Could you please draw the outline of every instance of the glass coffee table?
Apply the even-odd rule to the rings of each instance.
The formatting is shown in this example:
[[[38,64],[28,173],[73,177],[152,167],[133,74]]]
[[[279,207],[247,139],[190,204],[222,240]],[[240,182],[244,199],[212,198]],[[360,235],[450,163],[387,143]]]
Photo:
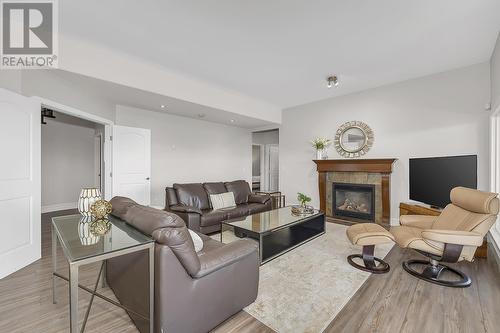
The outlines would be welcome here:
[[[98,297],[149,321],[151,333],[153,332],[154,316],[154,249],[155,243],[153,239],[143,234],[123,221],[109,215],[109,230],[103,234],[99,234],[92,226],[92,218],[79,215],[70,215],[52,218],[52,281],[53,301],[54,305],[57,299],[56,278],[60,278],[69,282],[70,309],[70,333],[83,332],[88,318],[94,297]],[[96,292],[100,282],[105,285],[105,260],[115,257],[139,251],[149,249],[149,281],[150,285],[149,306],[149,316],[138,313],[103,295]],[[79,267],[87,264],[102,261],[97,280],[93,289],[78,284]],[[78,327],[78,291],[79,287],[92,295],[80,331]],[[58,239],[69,266],[69,278],[57,273],[57,243]]]
[[[221,234],[221,242],[230,242],[238,238],[248,237],[259,242],[259,255],[260,263],[263,264],[307,242],[325,233],[325,217],[323,212],[316,210],[310,214],[305,214],[297,215],[293,214],[290,206],[285,207],[261,213],[250,215],[244,218],[228,220],[222,223]],[[227,234],[231,231],[235,234]]]

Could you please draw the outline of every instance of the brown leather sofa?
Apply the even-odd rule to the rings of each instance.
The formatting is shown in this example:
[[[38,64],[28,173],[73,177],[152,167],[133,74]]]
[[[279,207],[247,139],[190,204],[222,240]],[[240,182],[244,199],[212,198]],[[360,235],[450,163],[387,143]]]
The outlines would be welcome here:
[[[203,249],[197,253],[188,230],[183,220],[174,214],[137,204],[133,200],[122,197],[116,197],[111,200],[113,208],[112,214],[128,223],[145,234],[155,239],[155,332],[160,333],[172,332],[187,333],[207,332],[254,301],[257,297],[259,274],[259,266],[256,243],[250,240],[239,240],[226,245],[214,240],[207,236],[199,234],[203,241]],[[107,260],[107,281],[120,302],[134,311],[147,317],[149,313],[148,253],[140,252]],[[149,332],[149,322],[129,311],[130,316],[141,333]]]
[[[166,201],[165,210],[172,212],[180,216],[186,223],[188,228],[205,234],[220,231],[222,222],[231,219],[238,218],[261,212],[267,211],[272,209],[272,205],[270,196],[264,195],[253,195],[249,185],[246,181],[240,180],[229,182],[194,183],[188,184],[175,184],[171,187],[166,187]],[[217,210],[213,210],[210,203],[209,194],[219,194],[225,192],[233,192],[235,199],[236,207]]]

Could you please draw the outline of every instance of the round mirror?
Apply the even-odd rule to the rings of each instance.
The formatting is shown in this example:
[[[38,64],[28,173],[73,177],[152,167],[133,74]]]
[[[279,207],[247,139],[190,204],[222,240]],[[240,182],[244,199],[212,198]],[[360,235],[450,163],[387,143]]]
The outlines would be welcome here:
[[[370,148],[373,142],[373,133],[369,126],[362,122],[356,121],[344,123],[338,130],[335,137],[335,146],[340,155],[346,157],[358,157],[364,155]]]
[[[346,129],[341,133],[340,138],[340,145],[344,151],[353,153],[358,152],[366,145],[367,139],[366,133],[359,127],[354,126]]]

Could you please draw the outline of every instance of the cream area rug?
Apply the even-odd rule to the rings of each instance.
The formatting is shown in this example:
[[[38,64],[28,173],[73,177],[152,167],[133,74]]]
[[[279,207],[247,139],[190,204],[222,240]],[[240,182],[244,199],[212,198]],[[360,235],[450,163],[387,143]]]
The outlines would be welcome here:
[[[256,301],[244,310],[269,327],[280,333],[297,333],[301,332],[314,333],[323,331],[371,274],[356,269],[349,265],[346,259],[348,255],[355,253],[362,253],[360,247],[351,245],[346,236],[346,226],[332,223],[326,223],[326,233],[319,237],[261,266],[260,271],[259,291]],[[378,258],[384,258],[394,244],[385,244],[376,247],[375,254]],[[225,231],[222,238],[225,243],[233,241],[235,237],[230,235],[231,231]],[[215,239],[220,240],[220,235],[214,235]]]

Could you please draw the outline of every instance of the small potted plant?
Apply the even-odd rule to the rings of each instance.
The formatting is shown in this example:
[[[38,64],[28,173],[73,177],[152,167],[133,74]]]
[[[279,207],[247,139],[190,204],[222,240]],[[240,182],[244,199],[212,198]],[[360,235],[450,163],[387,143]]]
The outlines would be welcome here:
[[[297,192],[297,201],[301,204],[292,206],[292,213],[296,215],[302,215],[312,213],[315,211],[311,207],[306,204],[310,202],[311,202],[311,198],[304,194],[299,192],[298,194]]]
[[[327,153],[327,147],[331,144],[331,140],[328,139],[323,137],[319,137],[314,139],[311,141],[312,146],[316,149],[316,154],[317,152],[316,158],[317,160],[326,159],[328,158]]]
[[[305,208],[307,207],[307,203],[311,202],[311,198],[304,194],[299,192],[297,196],[297,199],[303,208]]]

